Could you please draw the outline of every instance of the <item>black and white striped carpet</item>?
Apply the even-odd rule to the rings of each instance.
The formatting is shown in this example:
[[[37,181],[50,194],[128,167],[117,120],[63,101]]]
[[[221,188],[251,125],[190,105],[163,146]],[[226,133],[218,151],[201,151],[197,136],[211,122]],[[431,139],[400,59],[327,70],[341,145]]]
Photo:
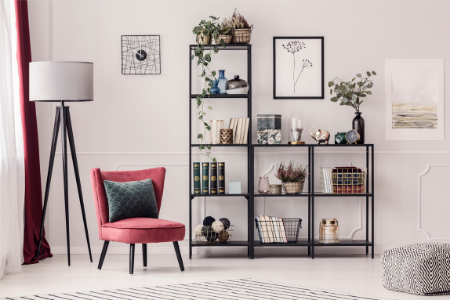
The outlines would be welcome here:
[[[8,298],[3,299],[50,300],[111,300],[122,299],[126,300],[135,299],[153,299],[170,300],[189,299],[195,300],[218,299],[256,299],[261,300],[274,299],[279,300],[283,299],[336,300],[380,300],[381,298],[368,297],[329,291],[314,289],[279,283],[259,281],[250,279],[233,280],[207,282],[149,287],[94,291],[70,293],[39,295]]]

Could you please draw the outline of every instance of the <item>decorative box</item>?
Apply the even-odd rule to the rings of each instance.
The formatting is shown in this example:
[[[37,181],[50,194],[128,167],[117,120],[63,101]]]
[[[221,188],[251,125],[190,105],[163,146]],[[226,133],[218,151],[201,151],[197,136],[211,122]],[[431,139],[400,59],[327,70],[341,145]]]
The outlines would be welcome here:
[[[265,130],[263,131],[258,131],[257,134],[257,140],[258,144],[281,144],[281,130]]]
[[[346,133],[347,132],[337,132],[335,135],[335,144],[347,144]]]
[[[257,117],[257,131],[273,130],[277,130],[281,131],[282,127],[281,122],[282,115],[274,114],[258,114]]]
[[[229,181],[229,194],[241,194],[241,181]]]

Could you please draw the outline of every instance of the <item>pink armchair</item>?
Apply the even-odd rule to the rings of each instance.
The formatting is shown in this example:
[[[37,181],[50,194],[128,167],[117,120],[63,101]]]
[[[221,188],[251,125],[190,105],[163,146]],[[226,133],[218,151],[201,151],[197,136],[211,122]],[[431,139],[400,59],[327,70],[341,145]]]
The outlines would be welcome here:
[[[151,178],[153,185],[158,209],[158,213],[160,211],[164,186],[165,174],[165,168],[157,168],[135,171],[101,171],[97,168],[91,170],[91,180],[98,225],[99,239],[104,241],[103,248],[99,262],[98,269],[101,269],[104,261],[108,246],[110,241],[119,242],[130,244],[130,256],[129,273],[133,275],[135,244],[142,244],[143,254],[143,265],[147,267],[147,243],[173,242],[176,254],[181,271],[185,271],[178,243],[185,238],[185,225],[181,223],[169,221],[161,219],[145,218],[134,218],[126,219],[114,222],[109,222],[109,214],[108,203],[104,185],[104,180],[119,182],[138,181]]]

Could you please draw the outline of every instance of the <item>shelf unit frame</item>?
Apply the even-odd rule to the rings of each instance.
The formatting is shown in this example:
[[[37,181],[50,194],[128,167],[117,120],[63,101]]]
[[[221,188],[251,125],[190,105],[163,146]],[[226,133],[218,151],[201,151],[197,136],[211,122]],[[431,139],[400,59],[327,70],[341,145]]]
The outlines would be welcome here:
[[[247,149],[247,183],[248,189],[247,193],[235,194],[193,194],[192,177],[193,173],[192,164],[192,149],[198,147],[200,144],[192,142],[192,102],[199,94],[192,94],[192,63],[191,56],[197,45],[192,43],[189,47],[189,258],[192,259],[192,251],[193,247],[205,247],[230,246],[234,247],[239,246],[248,248],[248,256],[253,255],[253,230],[250,235],[250,229],[253,225],[253,219],[249,217],[253,211],[253,170],[252,141],[252,79],[251,44],[235,44],[224,47],[217,45],[204,45],[205,49],[211,49],[215,46],[218,46],[219,52],[224,51],[245,51],[247,55],[247,81],[249,88],[248,94],[225,94],[211,95],[210,99],[222,99],[239,98],[247,100],[247,116],[249,119],[249,126],[248,131],[247,144],[217,145],[211,145],[212,148],[220,147],[231,148],[237,147]],[[223,197],[227,199],[231,197],[239,197],[247,199],[248,220],[247,227],[249,228],[247,241],[231,241],[223,244],[213,243],[197,243],[193,240],[192,211],[192,200],[198,197]]]

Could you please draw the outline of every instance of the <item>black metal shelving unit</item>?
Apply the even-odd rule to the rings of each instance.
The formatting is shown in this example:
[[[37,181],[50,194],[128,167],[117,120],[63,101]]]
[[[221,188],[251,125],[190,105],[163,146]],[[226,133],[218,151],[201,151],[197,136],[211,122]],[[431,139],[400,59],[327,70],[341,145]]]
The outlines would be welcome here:
[[[354,246],[366,248],[366,254],[369,254],[369,247],[371,247],[371,257],[374,258],[374,164],[374,145],[372,144],[312,144],[294,145],[284,144],[270,145],[254,144],[252,147],[252,158],[254,161],[254,149],[262,147],[267,148],[290,147],[307,150],[308,154],[308,169],[310,176],[308,182],[308,191],[303,193],[294,195],[290,194],[273,195],[269,194],[258,194],[254,191],[251,199],[254,203],[254,198],[263,197],[271,198],[274,197],[297,197],[301,199],[308,198],[308,222],[307,224],[308,238],[300,239],[297,243],[275,244],[264,244],[257,240],[253,242],[254,247],[296,247],[301,246],[308,247],[308,256],[315,257],[315,247],[329,247],[342,246],[349,247]],[[366,180],[366,193],[360,194],[327,194],[315,191],[314,186],[315,174],[314,169],[314,156],[316,148],[327,148],[334,147],[349,149],[350,148],[365,148],[367,173]],[[314,238],[314,200],[321,197],[366,197],[366,240],[341,239],[339,244],[321,244],[318,240]],[[254,234],[255,225],[248,229]],[[253,209],[251,218],[254,219],[254,211]],[[251,258],[254,258],[254,252],[251,252]],[[370,240],[369,237],[369,230],[370,232]]]
[[[252,48],[250,44],[242,44],[228,45],[225,47],[218,45],[205,45],[205,49],[211,49],[215,46],[219,47],[219,56],[221,51],[242,51],[247,53],[247,80],[249,87],[248,94],[234,94],[212,95],[210,99],[213,101],[219,101],[222,99],[237,98],[247,100],[247,116],[249,119],[249,124],[247,144],[217,145],[211,145],[211,147],[238,148],[247,148],[247,175],[248,189],[247,193],[235,194],[193,194],[192,179],[192,149],[198,148],[199,144],[192,143],[192,100],[195,100],[198,94],[192,94],[192,63],[191,56],[197,45],[189,45],[189,135],[189,226],[189,258],[192,259],[192,251],[193,247],[221,247],[225,246],[238,247],[248,247],[248,257],[253,259],[253,231],[250,231],[253,225],[253,219],[249,217],[253,214],[253,170],[252,141],[252,79],[251,50]],[[248,237],[246,241],[231,241],[219,244],[217,243],[206,244],[193,242],[192,211],[192,200],[196,197],[224,197],[227,199],[230,197],[240,197],[247,200],[248,214]]]

